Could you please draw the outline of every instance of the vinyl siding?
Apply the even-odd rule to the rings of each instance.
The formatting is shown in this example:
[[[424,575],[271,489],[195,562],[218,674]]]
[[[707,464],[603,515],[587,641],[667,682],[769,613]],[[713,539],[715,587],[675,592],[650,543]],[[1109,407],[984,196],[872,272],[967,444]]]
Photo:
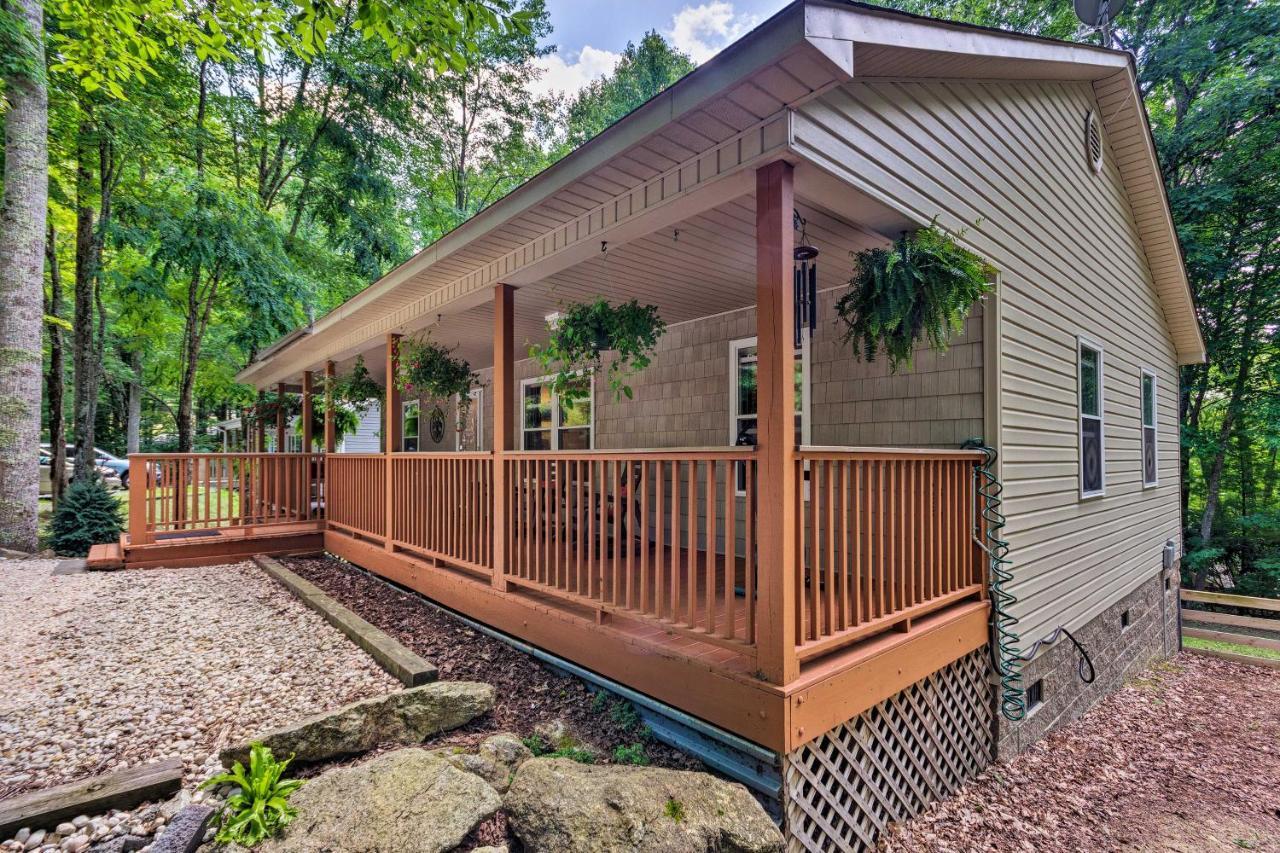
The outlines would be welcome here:
[[[847,84],[798,109],[793,120],[794,145],[803,155],[857,187],[924,222],[938,216],[945,227],[967,229],[964,240],[1000,270],[1000,446],[1020,633],[1029,644],[1062,623],[1076,629],[1160,570],[1162,543],[1179,535],[1176,355],[1112,153],[1108,148],[1102,172],[1096,175],[1087,168],[1083,140],[1085,111],[1097,108],[1092,85],[1072,82],[883,81]],[[1078,483],[1076,335],[1093,339],[1104,347],[1105,496],[1081,500]],[[1158,377],[1159,487],[1141,486],[1139,401],[1141,368],[1151,369]]]

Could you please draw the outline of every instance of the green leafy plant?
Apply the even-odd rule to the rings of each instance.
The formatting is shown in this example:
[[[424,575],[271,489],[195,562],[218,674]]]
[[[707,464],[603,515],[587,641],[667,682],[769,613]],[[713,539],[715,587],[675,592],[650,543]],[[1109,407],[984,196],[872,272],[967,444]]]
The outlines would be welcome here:
[[[456,427],[459,432],[463,430],[471,403],[471,392],[478,383],[478,378],[467,361],[453,356],[453,350],[431,340],[428,334],[420,338],[403,340],[399,344],[399,364],[396,381],[402,391],[414,391],[432,399],[447,400],[456,396],[458,401]]]
[[[594,764],[596,760],[595,754],[590,750],[580,746],[571,736],[566,736],[554,748],[543,738],[537,734],[521,739],[525,746],[532,752],[535,757],[560,758],[567,758],[573,761],[584,764]]]
[[[347,403],[360,415],[366,414],[373,404],[384,396],[384,388],[372,378],[362,356],[358,356],[349,374],[332,380],[328,389],[336,403]]]
[[[668,796],[664,809],[664,813],[674,821],[678,823],[683,822],[686,816],[684,806],[682,802]]]
[[[221,843],[234,843],[249,847],[277,834],[297,816],[296,810],[287,800],[303,784],[301,780],[284,780],[280,778],[293,758],[282,761],[275,760],[270,749],[259,743],[253,743],[250,749],[249,766],[247,770],[240,762],[235,762],[229,772],[215,776],[203,783],[202,788],[232,785],[239,789],[227,801],[220,815],[216,840]]]
[[[555,372],[550,386],[566,405],[588,396],[591,388],[582,378],[604,367],[604,353],[613,352],[606,369],[609,385],[616,399],[633,397],[633,391],[624,379],[648,367],[659,338],[665,333],[666,325],[653,305],[640,305],[636,299],[614,306],[601,297],[592,302],[569,304],[550,325],[550,335],[546,346],[531,345],[529,352],[547,370]]]
[[[855,255],[855,268],[848,292],[841,297],[834,308],[844,328],[844,341],[869,362],[875,359],[877,352],[883,348],[895,373],[903,364],[910,369],[916,344],[924,339],[935,351],[945,352],[952,335],[962,331],[963,323],[973,304],[992,289],[989,266],[979,257],[958,245],[952,236],[933,221],[929,226],[904,235],[891,246],[865,250]]]
[[[249,408],[245,426],[254,425],[261,425],[274,426],[277,422],[277,416],[282,411],[286,422],[296,416],[300,415],[302,408],[301,395],[285,394],[282,401],[275,395],[263,397]]]
[[[637,742],[626,746],[620,745],[615,748],[613,756],[615,763],[639,766],[646,766],[650,763],[644,744]]]
[[[59,555],[85,557],[93,545],[118,541],[123,528],[121,504],[97,475],[92,475],[73,482],[61,498],[51,523],[51,546]]]
[[[345,436],[359,429],[360,417],[355,407],[345,402],[334,402],[334,420],[335,442],[341,442]],[[324,411],[322,405],[313,405],[312,412],[312,431],[313,441],[323,442],[324,436]],[[303,425],[300,417],[294,428],[294,434],[300,437],[303,435]]]

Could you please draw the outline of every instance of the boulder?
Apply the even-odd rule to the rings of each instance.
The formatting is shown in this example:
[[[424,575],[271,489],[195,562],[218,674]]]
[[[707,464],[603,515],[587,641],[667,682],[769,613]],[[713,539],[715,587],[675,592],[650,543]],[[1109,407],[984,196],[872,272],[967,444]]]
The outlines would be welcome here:
[[[532,757],[532,753],[516,735],[509,733],[501,733],[485,739],[480,745],[476,753],[440,750],[440,754],[460,769],[479,776],[501,794],[507,790],[515,772],[521,764]]]
[[[193,853],[202,846],[206,830],[215,816],[215,809],[198,803],[182,807],[167,825],[151,847],[151,853]]]
[[[702,773],[647,767],[585,765],[565,759],[538,758],[523,762],[504,800],[512,830],[528,851],[659,851],[759,853],[783,850],[784,840],[776,825],[744,786]]]
[[[290,799],[299,814],[277,838],[267,840],[255,848],[255,853],[325,853],[332,850],[353,853],[431,853],[455,849],[478,824],[492,816],[501,807],[501,798],[489,785],[473,774],[458,769],[438,754],[417,747],[388,752],[362,763],[330,770],[305,783]]]
[[[473,682],[436,682],[347,705],[334,711],[315,716],[288,727],[254,737],[250,742],[227,748],[219,755],[223,765],[229,767],[236,761],[247,763],[250,743],[261,741],[278,759],[292,755],[300,763],[314,762],[340,756],[362,753],[382,744],[414,745],[437,733],[455,728],[493,709],[494,689],[490,685]]]

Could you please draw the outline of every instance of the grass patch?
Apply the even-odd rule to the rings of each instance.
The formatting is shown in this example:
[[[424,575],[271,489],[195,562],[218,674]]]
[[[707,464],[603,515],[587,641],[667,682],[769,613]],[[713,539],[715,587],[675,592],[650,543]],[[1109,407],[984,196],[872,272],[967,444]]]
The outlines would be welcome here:
[[[686,815],[684,806],[681,801],[669,797],[664,808],[664,813],[675,822],[679,823],[684,821]]]
[[[1196,638],[1184,637],[1183,642],[1185,647],[1222,652],[1272,660],[1280,660],[1280,650],[1253,647],[1241,644]]]

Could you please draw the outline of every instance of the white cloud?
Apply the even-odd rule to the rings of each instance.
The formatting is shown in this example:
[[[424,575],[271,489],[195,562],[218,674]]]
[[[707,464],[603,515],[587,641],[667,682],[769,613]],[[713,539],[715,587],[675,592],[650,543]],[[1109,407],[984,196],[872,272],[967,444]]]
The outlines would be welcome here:
[[[594,80],[611,73],[621,57],[620,54],[586,45],[580,50],[572,63],[566,61],[561,55],[553,53],[535,60],[533,64],[543,72],[538,80],[532,83],[531,89],[535,95],[542,96],[560,92],[567,93],[571,96]]]
[[[721,0],[713,0],[697,6],[686,6],[673,16],[671,27],[666,34],[675,48],[690,55],[696,63],[701,64],[709,59],[730,43],[752,28],[759,20],[757,16],[737,13],[732,3]]]

